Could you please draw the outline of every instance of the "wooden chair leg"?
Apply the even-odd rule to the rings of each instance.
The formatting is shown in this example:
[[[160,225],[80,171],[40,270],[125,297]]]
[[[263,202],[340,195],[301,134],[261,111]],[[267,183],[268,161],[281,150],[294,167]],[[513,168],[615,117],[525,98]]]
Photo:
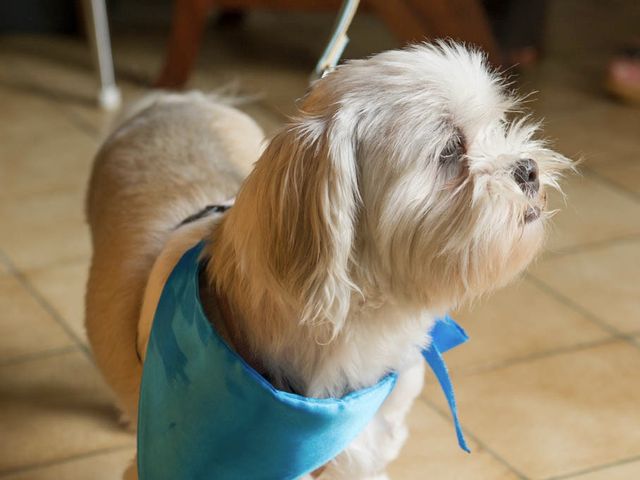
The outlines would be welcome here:
[[[496,65],[500,64],[501,56],[489,24],[486,13],[479,0],[367,0],[366,4],[386,23],[388,28],[404,43],[408,43],[437,38],[452,38],[480,46],[487,52],[490,61]],[[183,88],[188,79],[198,54],[207,18],[217,0],[175,0],[175,7],[167,53],[162,71],[154,86],[167,89]]]
[[[175,0],[175,5],[167,51],[163,68],[154,85],[156,88],[171,89],[182,89],[188,80],[199,51],[207,18],[213,7],[215,0]]]

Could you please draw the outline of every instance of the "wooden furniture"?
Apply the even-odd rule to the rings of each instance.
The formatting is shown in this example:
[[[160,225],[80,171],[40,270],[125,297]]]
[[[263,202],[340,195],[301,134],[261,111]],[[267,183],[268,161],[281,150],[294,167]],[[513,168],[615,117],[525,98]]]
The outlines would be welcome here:
[[[402,43],[406,43],[438,38],[452,38],[475,44],[481,47],[488,53],[490,61],[496,65],[500,63],[500,55],[485,12],[479,0],[363,0],[361,8],[367,9],[380,17],[390,30]],[[341,0],[175,0],[175,7],[164,65],[155,85],[159,88],[172,89],[182,88],[188,80],[197,56],[208,16],[214,8],[229,9],[234,11],[255,9],[321,11],[337,11],[341,4]]]

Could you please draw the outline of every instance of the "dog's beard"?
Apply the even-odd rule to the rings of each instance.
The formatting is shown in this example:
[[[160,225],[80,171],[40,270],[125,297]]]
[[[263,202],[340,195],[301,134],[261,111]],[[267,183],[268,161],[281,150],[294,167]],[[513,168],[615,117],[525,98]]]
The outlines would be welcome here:
[[[425,206],[421,213],[405,205],[387,208],[395,210],[393,221],[378,225],[374,235],[362,235],[360,266],[365,265],[369,272],[359,271],[376,286],[376,290],[398,302],[424,306],[436,311],[445,311],[503,285],[524,269],[540,249],[543,243],[545,218],[525,221],[527,205],[504,205],[490,199],[471,205],[473,185],[469,183],[447,197],[445,209]]]
[[[525,220],[527,206],[517,205],[504,205],[489,199],[471,207],[470,200],[474,186],[470,184],[448,198],[444,209],[430,209],[422,218],[419,224],[410,226],[408,231],[403,231],[402,216],[412,216],[411,212],[397,214],[398,224],[385,227],[391,231],[381,232],[377,235],[379,243],[374,251],[385,251],[388,260],[385,265],[380,265],[380,255],[371,254],[368,264],[379,266],[383,273],[374,275],[388,282],[377,287],[398,301],[427,307],[435,311],[444,312],[481,295],[502,286],[523,270],[540,250],[543,243],[545,219]]]

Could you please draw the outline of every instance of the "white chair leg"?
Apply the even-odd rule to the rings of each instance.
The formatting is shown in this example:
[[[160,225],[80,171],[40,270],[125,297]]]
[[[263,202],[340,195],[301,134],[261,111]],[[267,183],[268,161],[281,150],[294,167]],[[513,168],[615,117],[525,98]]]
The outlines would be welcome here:
[[[121,95],[119,90],[115,83],[115,79],[105,0],[83,0],[83,8],[85,15],[85,20],[86,30],[89,40],[93,58],[99,81],[99,90],[97,98],[100,107],[106,110],[114,110],[120,107],[121,101]]]
[[[311,82],[320,78],[335,68],[347,45],[349,40],[347,34],[349,28],[351,24],[359,5],[359,0],[344,0],[336,19],[331,36],[311,76]]]

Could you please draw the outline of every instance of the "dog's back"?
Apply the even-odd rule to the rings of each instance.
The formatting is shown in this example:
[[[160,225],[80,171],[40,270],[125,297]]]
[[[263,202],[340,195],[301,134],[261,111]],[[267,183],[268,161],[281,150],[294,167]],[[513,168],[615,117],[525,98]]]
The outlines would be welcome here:
[[[90,182],[87,201],[87,214],[92,236],[93,254],[86,299],[86,328],[98,366],[117,395],[124,412],[135,418],[141,367],[136,347],[137,325],[145,287],[152,266],[172,230],[185,218],[209,204],[221,202],[233,196],[258,155],[263,136],[262,131],[249,117],[215,98],[196,93],[183,95],[155,94],[143,99],[124,115],[120,123],[106,140],[96,157]]]

